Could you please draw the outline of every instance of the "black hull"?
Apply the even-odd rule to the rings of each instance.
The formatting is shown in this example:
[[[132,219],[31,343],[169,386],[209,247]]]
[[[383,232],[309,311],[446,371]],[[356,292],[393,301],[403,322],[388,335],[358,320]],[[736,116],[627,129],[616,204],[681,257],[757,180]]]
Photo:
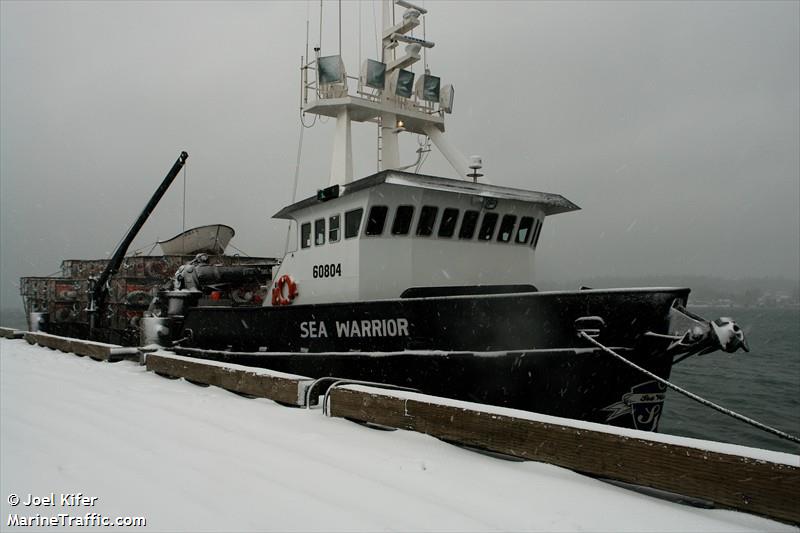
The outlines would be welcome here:
[[[183,323],[183,331],[190,337],[186,346],[239,351],[301,352],[436,350],[453,351],[490,351],[589,347],[589,343],[579,343],[576,337],[575,319],[589,316],[601,317],[605,324],[600,337],[606,345],[631,347],[640,342],[645,331],[666,333],[669,322],[669,308],[676,299],[685,304],[690,289],[631,289],[626,290],[518,293],[497,295],[418,298],[277,307],[190,307]]]
[[[330,376],[384,383],[410,387],[431,395],[542,413],[550,415],[651,431],[656,429],[663,405],[664,391],[654,381],[599,350],[529,351],[478,353],[458,352],[452,353],[379,353],[367,354],[317,353],[299,354],[207,351],[194,349],[178,349],[178,354],[293,373],[316,378]],[[622,405],[623,413],[610,407],[624,400],[625,394],[644,393],[652,397],[635,410]],[[671,362],[667,357],[650,362],[649,369],[662,377],[669,377]],[[636,353],[623,352],[626,356],[636,359]]]
[[[597,338],[607,346],[613,346],[631,360],[662,377],[668,378],[673,358],[665,353],[665,340],[642,335],[646,332],[667,333],[670,307],[676,299],[685,304],[689,289],[633,289],[629,290],[589,291],[425,298],[336,304],[256,308],[202,307],[190,309],[184,321],[184,332],[189,338],[178,351],[195,356],[316,377],[332,376],[408,386],[429,394],[638,429],[655,430],[665,393],[654,381],[577,337],[575,319],[599,315],[605,324]]]

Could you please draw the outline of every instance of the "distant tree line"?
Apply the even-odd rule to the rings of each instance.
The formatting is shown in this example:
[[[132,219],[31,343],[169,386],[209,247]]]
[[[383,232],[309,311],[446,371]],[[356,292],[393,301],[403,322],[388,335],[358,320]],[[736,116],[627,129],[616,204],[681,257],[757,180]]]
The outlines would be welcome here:
[[[637,287],[654,286],[687,287],[692,289],[690,302],[718,302],[727,300],[736,305],[748,306],[776,304],[797,305],[800,301],[800,280],[791,280],[783,278],[754,278],[730,279],[691,275],[652,275],[639,277],[607,276],[594,277],[574,282],[540,280],[535,284],[541,290],[572,290],[582,285],[594,288]]]

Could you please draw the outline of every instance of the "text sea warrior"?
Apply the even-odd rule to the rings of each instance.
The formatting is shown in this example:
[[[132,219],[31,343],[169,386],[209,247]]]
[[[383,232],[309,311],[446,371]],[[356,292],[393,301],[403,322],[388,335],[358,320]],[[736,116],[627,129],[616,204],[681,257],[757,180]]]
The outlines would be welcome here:
[[[409,336],[408,320],[404,318],[357,320],[347,321],[335,321],[332,329],[323,321],[306,321],[300,323],[300,338],[326,338],[335,334],[338,338],[353,337],[386,337]]]

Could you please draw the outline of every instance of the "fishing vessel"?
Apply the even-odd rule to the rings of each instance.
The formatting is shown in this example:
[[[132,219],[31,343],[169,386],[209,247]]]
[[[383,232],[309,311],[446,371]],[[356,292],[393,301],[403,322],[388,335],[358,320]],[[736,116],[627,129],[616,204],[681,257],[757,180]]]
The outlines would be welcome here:
[[[428,11],[406,0],[383,0],[382,57],[364,60],[358,76],[348,76],[343,58],[315,47],[313,57],[304,56],[301,72],[303,116],[331,117],[336,125],[328,186],[279,210],[273,217],[291,222],[295,235],[282,258],[231,259],[181,247],[182,264],[152,284],[133,321],[126,322],[121,336],[109,280],[117,279],[131,241],[189,155],[183,152],[102,273],[85,277],[75,292],[85,295],[74,316],[58,312],[51,297],[25,297],[32,328],[83,337],[163,346],[185,355],[273,369],[316,378],[335,377],[400,386],[442,396],[639,429],[656,430],[666,390],[652,375],[668,380],[672,366],[687,357],[719,350],[734,352],[748,347],[742,331],[731,319],[706,320],[686,310],[690,289],[678,287],[595,289],[585,287],[572,291],[541,291],[534,285],[535,257],[546,218],[580,209],[561,195],[494,184],[485,176],[481,156],[465,156],[445,135],[445,120],[454,110],[454,89],[425,65],[413,70],[433,41],[413,35]],[[374,175],[354,177],[352,124],[369,123],[377,130],[378,166]],[[453,168],[449,178],[419,173],[424,154],[435,146]],[[413,164],[402,165],[399,136],[410,134],[422,138]],[[35,278],[23,278],[23,295],[27,294]],[[609,355],[608,349],[624,356],[625,362]]]

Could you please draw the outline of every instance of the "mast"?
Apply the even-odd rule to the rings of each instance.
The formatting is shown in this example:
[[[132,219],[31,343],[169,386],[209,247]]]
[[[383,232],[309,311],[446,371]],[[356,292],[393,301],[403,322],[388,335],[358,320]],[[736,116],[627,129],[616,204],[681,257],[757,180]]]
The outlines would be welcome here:
[[[406,132],[427,136],[445,157],[461,179],[476,179],[481,159],[474,156],[469,159],[445,137],[445,115],[452,112],[454,90],[452,85],[441,85],[441,80],[426,69],[422,74],[407,69],[420,60],[422,48],[434,48],[433,42],[411,36],[410,32],[419,25],[427,10],[406,0],[382,0],[381,58],[368,59],[360,66],[360,76],[348,76],[341,55],[325,55],[324,51],[316,49],[315,59],[302,66],[303,112],[336,118],[336,123],[330,174],[330,185],[345,185],[353,181],[352,121],[379,124],[380,170],[408,168],[402,165],[399,146],[399,135]],[[395,5],[405,9],[400,18],[395,17]],[[308,82],[308,69],[316,73],[314,81]]]
[[[381,161],[380,170],[393,169],[400,166],[399,155],[399,132],[394,131],[397,126],[397,114],[390,112],[383,112],[379,123],[382,141],[381,148]],[[381,41],[382,63],[388,63],[390,58],[394,59],[394,49],[391,45],[392,41],[385,38],[387,30],[392,27],[394,15],[394,0],[382,0],[382,37]],[[385,104],[389,104],[389,91],[383,91],[381,100]]]

